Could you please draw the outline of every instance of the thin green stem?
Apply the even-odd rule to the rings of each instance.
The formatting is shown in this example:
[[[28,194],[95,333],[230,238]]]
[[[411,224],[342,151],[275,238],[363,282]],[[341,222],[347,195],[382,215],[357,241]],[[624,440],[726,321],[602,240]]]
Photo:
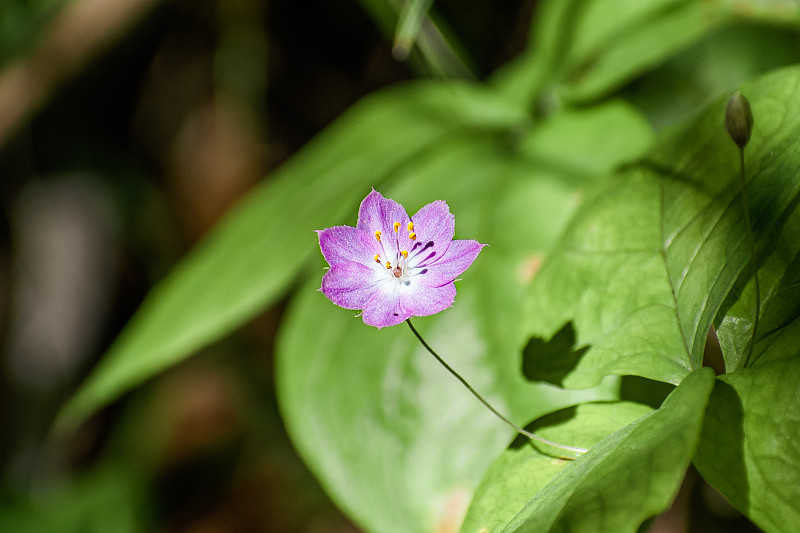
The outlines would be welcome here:
[[[497,417],[511,427],[518,433],[528,438],[556,448],[580,454],[584,453],[588,449],[560,444],[549,440],[527,431],[514,423],[496,409],[486,400],[457,372],[434,351],[427,343],[413,325],[410,319],[405,320],[413,333],[427,351],[449,372],[457,379],[488,409]]]
[[[745,175],[744,147],[739,147],[740,159],[740,172],[742,188],[742,200],[750,252],[750,263],[755,285],[755,316],[753,322],[753,330],[747,356],[744,363],[744,367],[747,367],[751,357],[756,340],[760,311],[760,286],[756,261],[754,236],[752,228],[747,191],[747,185]]]

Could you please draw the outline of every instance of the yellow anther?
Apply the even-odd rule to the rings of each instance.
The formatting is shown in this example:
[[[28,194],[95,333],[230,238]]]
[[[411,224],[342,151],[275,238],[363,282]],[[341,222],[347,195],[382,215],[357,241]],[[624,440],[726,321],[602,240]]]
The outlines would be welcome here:
[[[410,232],[412,232],[414,228],[414,226],[413,222],[409,222],[407,226],[407,230]]]
[[[374,257],[375,262],[376,262],[380,264],[381,263],[380,258],[380,257],[377,253]]]
[[[381,240],[381,236],[382,234],[380,230],[376,230],[375,232],[375,236],[378,242],[382,241]]]
[[[408,252],[405,250],[404,250],[399,253],[405,258],[409,257],[408,256]]]
[[[391,269],[392,268],[390,262],[387,261],[386,263],[386,267],[387,269]]]
[[[397,233],[401,224],[399,222],[395,222],[393,225],[394,231]]]
[[[409,239],[411,240],[415,240],[416,238],[416,234],[414,232],[410,232],[408,236]]]

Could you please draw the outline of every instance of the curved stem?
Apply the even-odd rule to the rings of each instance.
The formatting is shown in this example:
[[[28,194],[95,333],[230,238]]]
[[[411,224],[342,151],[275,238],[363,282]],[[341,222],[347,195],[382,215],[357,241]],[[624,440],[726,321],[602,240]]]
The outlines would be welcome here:
[[[527,431],[514,423],[496,409],[486,400],[457,372],[434,351],[427,343],[413,325],[410,319],[405,320],[413,333],[427,351],[447,370],[455,377],[487,408],[497,417],[511,427],[518,433],[528,438],[550,446],[579,454],[585,453],[588,449],[560,444],[549,440]]]
[[[743,366],[747,367],[751,357],[756,340],[760,311],[760,287],[757,267],[756,262],[754,237],[751,222],[747,192],[747,185],[745,175],[744,148],[740,146],[740,170],[742,186],[742,199],[750,253],[750,262],[755,285],[755,315],[753,323],[753,330],[747,356]]]

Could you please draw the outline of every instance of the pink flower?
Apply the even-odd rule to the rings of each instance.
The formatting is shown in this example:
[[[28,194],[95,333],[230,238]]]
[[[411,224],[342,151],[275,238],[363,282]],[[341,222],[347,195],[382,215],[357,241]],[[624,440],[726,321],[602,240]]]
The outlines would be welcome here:
[[[357,227],[337,226],[318,231],[319,242],[322,253],[330,267],[323,277],[321,292],[335,304],[346,309],[361,310],[364,323],[379,328],[396,325],[413,316],[429,316],[452,306],[456,292],[454,280],[471,265],[485,245],[473,240],[453,240],[455,219],[444,201],[436,201],[422,207],[413,217],[409,217],[403,207],[393,200],[385,198],[373,189],[360,205]]]

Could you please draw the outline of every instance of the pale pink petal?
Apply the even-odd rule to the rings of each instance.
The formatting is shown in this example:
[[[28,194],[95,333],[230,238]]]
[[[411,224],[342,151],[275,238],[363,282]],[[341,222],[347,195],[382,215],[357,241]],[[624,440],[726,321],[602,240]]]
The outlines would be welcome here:
[[[335,304],[341,307],[352,310],[363,309],[374,295],[378,292],[381,282],[385,282],[387,278],[385,274],[379,270],[362,264],[350,261],[337,263],[331,266],[322,279],[321,292]]]
[[[448,205],[443,201],[437,200],[422,207],[416,214],[411,217],[414,225],[414,231],[416,235],[416,242],[423,246],[430,242],[433,242],[439,254],[444,254],[453,238],[455,225],[455,217],[450,213]]]
[[[400,305],[400,299],[399,292],[393,287],[384,284],[383,290],[376,291],[363,310],[362,319],[366,324],[379,328],[387,327],[399,324],[412,316],[408,311],[403,309]]]
[[[435,258],[424,264],[420,274],[414,275],[414,280],[428,287],[438,287],[452,282],[472,264],[479,254],[484,245],[473,240],[456,240],[451,242],[446,254],[439,258]]]
[[[376,231],[381,231],[381,242],[386,260],[394,262],[397,258],[398,252],[402,249],[406,249],[405,241],[398,245],[398,238],[403,237],[402,230],[406,228],[410,220],[404,208],[394,200],[385,198],[379,193],[374,190],[366,197],[360,206],[357,227],[362,230],[374,236]],[[394,226],[395,221],[400,224],[399,230],[395,233]]]
[[[402,308],[408,312],[411,316],[427,316],[432,315],[452,306],[456,295],[455,283],[451,283],[437,287],[429,287],[421,285],[416,285],[416,289],[402,294],[400,302]]]
[[[348,226],[335,226],[317,232],[319,239],[319,243],[323,256],[329,265],[350,261],[354,261],[367,265],[374,261],[374,256],[383,252],[374,236],[356,228]]]

